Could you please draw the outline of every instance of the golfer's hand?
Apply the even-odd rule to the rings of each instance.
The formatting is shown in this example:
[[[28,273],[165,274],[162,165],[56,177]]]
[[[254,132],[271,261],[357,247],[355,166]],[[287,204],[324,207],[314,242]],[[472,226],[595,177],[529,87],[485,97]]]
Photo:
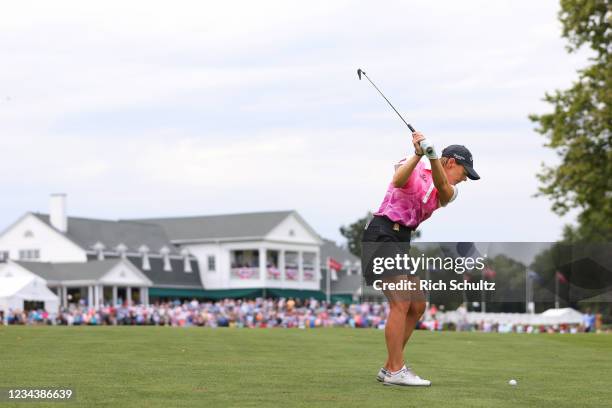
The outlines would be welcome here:
[[[424,153],[420,145],[420,141],[425,140],[425,138],[422,133],[418,132],[414,132],[412,135],[412,142],[414,146],[415,150],[415,154],[422,156]]]

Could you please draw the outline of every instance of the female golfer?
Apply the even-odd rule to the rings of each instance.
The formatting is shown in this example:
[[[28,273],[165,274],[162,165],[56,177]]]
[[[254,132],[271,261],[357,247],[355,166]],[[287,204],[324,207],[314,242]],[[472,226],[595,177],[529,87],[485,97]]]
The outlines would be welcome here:
[[[419,131],[411,135],[416,154],[399,162],[396,166],[393,178],[380,207],[364,231],[363,242],[390,243],[398,243],[409,244],[412,232],[437,209],[444,206],[456,198],[458,191],[456,185],[468,179],[476,180],[480,178],[473,168],[472,155],[466,147],[459,145],[452,145],[445,148],[440,159],[432,145],[425,154],[420,144],[425,138]],[[405,346],[425,309],[424,295],[421,291],[412,292],[383,290],[390,305],[390,312],[386,322],[385,335],[388,357],[384,367],[380,369],[377,379],[387,385],[420,386],[429,386],[432,382],[421,378],[405,365],[403,354]],[[400,280],[412,280],[418,282],[416,275],[383,276],[383,282],[396,282]],[[431,170],[427,169],[421,159],[423,155],[427,156],[431,164]],[[366,283],[371,285],[371,276],[366,275]]]

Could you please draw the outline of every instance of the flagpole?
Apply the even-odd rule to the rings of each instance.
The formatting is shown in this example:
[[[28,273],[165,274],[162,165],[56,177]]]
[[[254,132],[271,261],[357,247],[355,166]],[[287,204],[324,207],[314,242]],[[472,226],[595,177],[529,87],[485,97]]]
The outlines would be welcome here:
[[[486,313],[486,293],[483,288],[482,290],[481,288],[481,311],[483,314]],[[483,268],[481,272],[482,283],[483,281],[484,283],[485,273],[485,268]]]
[[[426,300],[426,310],[429,310],[430,306],[430,291],[426,291],[427,295]],[[429,284],[430,280],[430,270],[428,266],[426,269],[426,280]]]
[[[557,272],[556,271],[554,276],[555,282],[555,309],[559,309],[559,299],[558,295],[559,287],[559,280],[557,274],[559,273]]]
[[[525,313],[529,313],[529,282],[528,269],[527,267],[525,271],[526,289],[525,287],[526,293],[525,292],[526,297],[525,304],[525,309],[526,307]]]
[[[330,261],[330,257],[327,257],[326,266],[327,266],[326,283],[326,300],[329,305],[331,299],[330,288],[331,274]]]

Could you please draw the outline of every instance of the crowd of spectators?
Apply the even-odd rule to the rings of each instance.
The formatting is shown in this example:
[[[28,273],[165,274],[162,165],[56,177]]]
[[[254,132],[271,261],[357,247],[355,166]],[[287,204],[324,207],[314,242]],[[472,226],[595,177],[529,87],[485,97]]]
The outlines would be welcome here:
[[[259,299],[226,299],[214,302],[210,301],[199,302],[195,300],[182,303],[178,301],[152,304],[151,305],[115,306],[108,305],[97,309],[74,305],[69,308],[62,308],[56,315],[43,310],[23,311],[10,311],[4,318],[6,324],[86,325],[152,325],[185,327],[189,326],[212,327],[262,328],[271,327],[298,328],[333,327],[365,327],[384,328],[386,316],[388,312],[386,304],[368,303],[345,305],[341,303],[330,304],[313,299],[306,300],[292,299]]]
[[[43,310],[32,310],[28,311],[10,310],[6,313],[0,311],[0,324],[39,325],[147,325],[185,327],[193,326],[202,327],[264,328],[271,327],[296,328],[340,327],[384,329],[389,308],[387,303],[371,303],[367,302],[355,304],[329,303],[311,299],[307,300],[291,299],[227,299],[216,301],[165,302],[148,305],[134,305],[106,306],[96,309],[80,305],[72,305],[68,308],[63,308],[54,314]],[[585,314],[585,323],[580,325],[565,325],[545,326],[499,323],[484,320],[472,323],[459,321],[451,322],[444,318],[444,312],[432,304],[418,324],[416,328],[433,331],[447,330],[510,333],[572,333],[594,331],[600,331],[601,324],[595,324],[595,320],[590,313]]]

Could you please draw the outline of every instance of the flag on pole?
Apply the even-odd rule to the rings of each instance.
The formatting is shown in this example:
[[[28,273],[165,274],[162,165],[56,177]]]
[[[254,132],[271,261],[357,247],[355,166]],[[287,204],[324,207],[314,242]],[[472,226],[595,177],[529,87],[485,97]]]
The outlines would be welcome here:
[[[337,271],[340,271],[342,268],[342,264],[334,259],[330,257],[328,259],[328,267],[329,269],[333,269]]]
[[[560,272],[558,270],[556,273],[556,278],[560,283],[567,284],[568,282],[567,278]]]
[[[332,280],[337,282],[338,278],[337,272],[341,270],[342,268],[342,264],[334,259],[330,257],[328,259],[328,272],[330,273],[331,279]]]
[[[484,268],[483,272],[483,276],[486,278],[492,279],[496,277],[496,271],[491,268],[487,266],[487,267]]]
[[[543,283],[543,279],[542,278],[539,274],[534,271],[530,270],[528,273],[528,277],[532,280],[538,282],[538,284],[542,284]]]

